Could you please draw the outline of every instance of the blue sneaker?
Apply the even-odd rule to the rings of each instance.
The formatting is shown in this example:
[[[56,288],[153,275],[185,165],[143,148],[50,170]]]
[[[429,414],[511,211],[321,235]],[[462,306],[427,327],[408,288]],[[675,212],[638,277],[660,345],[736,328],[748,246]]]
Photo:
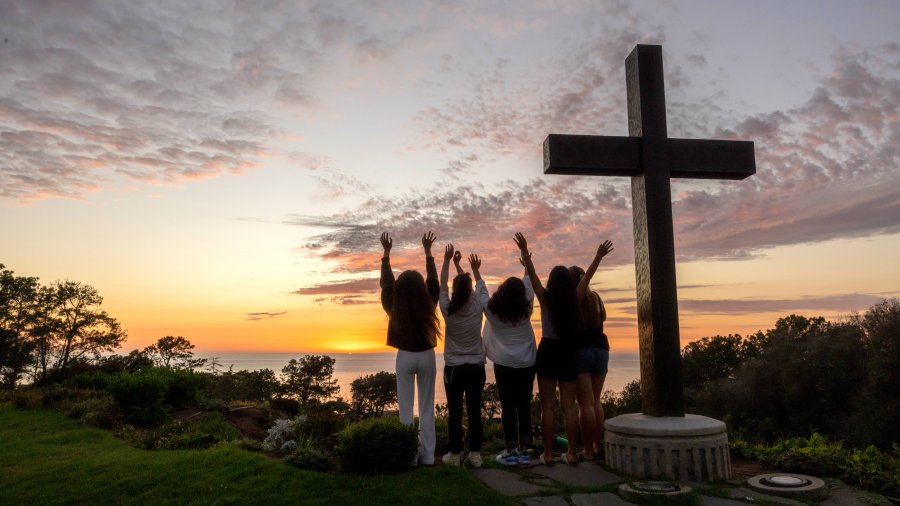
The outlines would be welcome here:
[[[518,453],[515,451],[504,450],[503,452],[497,455],[495,459],[497,463],[507,466],[513,466],[519,464],[518,457]]]
[[[526,465],[530,464],[530,456],[527,449],[522,451],[517,454],[517,463],[520,465]]]

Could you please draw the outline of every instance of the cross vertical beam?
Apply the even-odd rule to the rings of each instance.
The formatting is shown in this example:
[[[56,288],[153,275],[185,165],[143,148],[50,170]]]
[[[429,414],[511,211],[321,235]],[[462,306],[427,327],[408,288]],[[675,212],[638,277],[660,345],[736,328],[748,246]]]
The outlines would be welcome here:
[[[642,138],[641,151],[643,171],[631,176],[634,232],[639,344],[641,356],[642,413],[652,416],[684,416],[674,245],[670,181],[670,161],[668,156],[666,118],[661,46],[638,45],[626,59],[626,69],[629,136]]]
[[[634,232],[642,401],[643,414],[653,416],[684,416],[682,376],[670,180],[671,177],[740,180],[756,173],[753,141],[669,139],[667,135],[661,46],[637,45],[626,60],[629,137],[549,134],[544,143],[544,173],[549,174],[631,177]]]

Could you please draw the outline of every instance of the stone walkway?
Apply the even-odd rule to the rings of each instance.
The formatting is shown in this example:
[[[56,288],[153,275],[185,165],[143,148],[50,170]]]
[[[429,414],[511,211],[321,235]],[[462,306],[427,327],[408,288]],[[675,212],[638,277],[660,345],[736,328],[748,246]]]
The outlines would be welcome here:
[[[545,466],[537,463],[524,466],[502,466],[486,462],[483,468],[470,470],[473,474],[490,487],[505,495],[520,498],[522,504],[529,506],[615,506],[635,504],[625,500],[618,495],[618,484],[624,483],[623,478],[604,469],[601,465],[590,462],[581,462],[576,467],[560,463],[553,466]],[[810,504],[789,499],[758,493],[735,482],[709,487],[701,483],[687,484],[702,493],[715,491],[718,496],[700,495],[700,503],[704,506],[724,506],[754,504],[787,505]],[[830,485],[830,496],[819,504],[823,506],[847,506],[890,505],[886,500],[876,495],[862,493],[846,487],[838,482]],[[570,492],[574,486],[579,492]],[[723,492],[728,497],[719,497]]]

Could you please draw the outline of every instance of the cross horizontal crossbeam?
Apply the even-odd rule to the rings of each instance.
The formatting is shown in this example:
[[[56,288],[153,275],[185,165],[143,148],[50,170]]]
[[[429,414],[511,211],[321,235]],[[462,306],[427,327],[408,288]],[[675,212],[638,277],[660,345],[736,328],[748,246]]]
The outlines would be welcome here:
[[[642,139],[638,137],[550,134],[544,142],[544,174],[573,175],[634,176],[642,171]],[[666,142],[666,152],[669,163],[669,176],[676,178],[717,179],[741,180],[755,174],[754,142],[746,141],[684,139],[669,138]]]

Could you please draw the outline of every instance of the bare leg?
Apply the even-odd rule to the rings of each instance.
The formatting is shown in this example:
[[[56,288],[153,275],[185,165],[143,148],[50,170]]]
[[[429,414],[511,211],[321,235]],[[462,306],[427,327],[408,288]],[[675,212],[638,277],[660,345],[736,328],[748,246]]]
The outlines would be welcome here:
[[[578,407],[575,401],[576,395],[576,390],[575,381],[559,381],[560,399],[560,405],[563,412],[565,423],[565,430],[569,442],[567,450],[567,456],[568,462],[572,463],[576,462],[577,456],[575,449],[579,431],[578,420]]]
[[[594,436],[594,443],[595,451],[600,451],[603,447],[605,414],[601,402],[602,392],[606,376],[606,373],[602,374],[592,374],[591,378],[594,400],[594,409],[596,420],[596,430]]]
[[[579,411],[579,420],[584,448],[584,458],[587,460],[593,460],[595,455],[594,447],[597,439],[596,434],[597,428],[596,405],[594,392],[592,382],[592,375],[586,372],[578,374],[575,384]]]
[[[542,441],[548,465],[552,462],[553,452],[553,444],[555,436],[555,420],[556,394],[556,380],[545,378],[538,376],[538,383],[541,406],[541,427]]]

